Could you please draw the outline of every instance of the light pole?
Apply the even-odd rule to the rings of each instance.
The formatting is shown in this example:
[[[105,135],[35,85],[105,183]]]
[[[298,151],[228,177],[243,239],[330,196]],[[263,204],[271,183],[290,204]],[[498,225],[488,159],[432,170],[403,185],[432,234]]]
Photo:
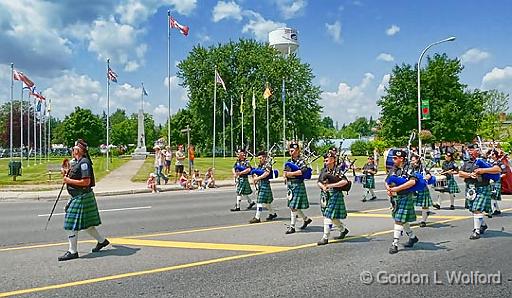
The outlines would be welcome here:
[[[453,41],[457,38],[453,36],[443,40],[435,42],[429,45],[424,49],[419,57],[417,67],[417,101],[418,123],[418,154],[421,156],[422,145],[421,140],[421,100],[420,79],[420,67],[422,58],[428,49],[435,45],[446,42]]]

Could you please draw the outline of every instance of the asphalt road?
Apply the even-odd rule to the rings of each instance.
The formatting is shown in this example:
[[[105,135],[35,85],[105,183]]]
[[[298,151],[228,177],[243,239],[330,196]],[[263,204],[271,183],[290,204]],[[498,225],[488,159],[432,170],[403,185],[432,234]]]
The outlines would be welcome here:
[[[355,185],[346,200],[349,216],[344,222],[351,233],[343,242],[317,247],[316,242],[321,238],[323,229],[317,188],[311,180],[307,185],[311,206],[305,213],[314,219],[309,229],[285,236],[290,214],[286,207],[285,188],[283,184],[273,184],[275,204],[279,217],[277,221],[248,225],[255,211],[229,212],[235,200],[233,187],[202,191],[131,195],[101,198],[98,202],[103,222],[100,229],[113,243],[99,254],[89,252],[96,242],[83,232],[79,237],[80,259],[59,263],[56,258],[67,250],[66,235],[62,228],[64,202],[60,202],[46,232],[44,228],[53,201],[12,201],[0,203],[0,296],[21,294],[38,297],[58,296],[67,297],[167,297],[228,296],[232,297],[259,296],[391,296],[402,295],[459,297],[470,296],[510,297],[512,293],[512,260],[509,256],[512,230],[511,210],[498,217],[486,220],[490,228],[480,240],[468,240],[474,221],[463,208],[435,210],[427,227],[413,229],[421,241],[411,249],[401,248],[397,255],[388,255],[392,234],[393,222],[389,215],[388,203],[381,181],[377,183],[379,200],[362,203],[360,185]],[[506,195],[501,208],[512,208],[512,198]],[[463,206],[462,196],[458,196],[456,206]],[[337,236],[339,232],[334,230],[331,236]]]

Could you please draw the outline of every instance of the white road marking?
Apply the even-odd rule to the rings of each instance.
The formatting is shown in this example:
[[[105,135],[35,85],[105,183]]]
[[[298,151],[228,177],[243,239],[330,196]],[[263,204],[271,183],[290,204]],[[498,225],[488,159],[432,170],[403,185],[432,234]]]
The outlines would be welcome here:
[[[149,209],[153,207],[151,206],[143,206],[141,207],[135,207],[121,208],[111,209],[99,210],[100,213],[105,212],[124,211],[128,210],[132,210]],[[50,215],[51,214],[41,214],[36,216],[40,217],[46,217]],[[54,213],[53,216],[65,215],[65,213]]]

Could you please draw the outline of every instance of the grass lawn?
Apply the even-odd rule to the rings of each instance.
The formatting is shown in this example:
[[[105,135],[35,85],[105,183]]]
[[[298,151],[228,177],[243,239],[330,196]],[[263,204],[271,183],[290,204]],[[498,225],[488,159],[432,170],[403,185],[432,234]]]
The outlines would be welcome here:
[[[232,168],[236,158],[229,158],[217,157],[215,160],[215,178],[218,180],[232,179]],[[145,161],[144,165],[140,168],[136,175],[132,177],[132,181],[137,182],[145,182],[151,172],[154,172],[153,162],[154,164],[154,157],[148,157]],[[207,169],[212,166],[212,158],[195,158],[195,168],[200,170],[201,176],[203,176]],[[281,157],[275,157],[276,164],[275,162],[274,168],[278,169],[281,176],[284,163],[288,158]],[[367,162],[367,156],[353,156],[351,159],[357,158],[355,165],[360,168]],[[323,166],[323,159],[319,158],[312,164],[313,173],[316,174],[317,170],[321,170]],[[384,171],[384,160],[382,157],[379,161],[379,171]],[[258,159],[253,159],[250,164],[254,166]],[[188,160],[185,164],[185,170],[188,174]],[[171,168],[171,173],[174,175],[174,166],[172,163]]]
[[[59,173],[53,173],[49,182],[48,170],[47,166],[50,164],[55,165],[59,165],[63,162],[63,157],[51,157],[48,162],[44,158],[40,165],[38,159],[36,165],[34,165],[34,161],[30,160],[28,165],[26,160],[23,161],[22,172],[21,176],[16,177],[16,181],[13,181],[13,177],[8,176],[9,170],[8,165],[10,160],[5,158],[0,159],[0,187],[11,186],[34,185],[32,184],[59,185],[62,183],[62,179]],[[106,159],[103,155],[102,157],[93,157],[93,165],[96,181],[100,180],[110,172],[106,172]],[[130,157],[125,158],[115,157],[110,162],[109,170],[117,168],[132,158]]]

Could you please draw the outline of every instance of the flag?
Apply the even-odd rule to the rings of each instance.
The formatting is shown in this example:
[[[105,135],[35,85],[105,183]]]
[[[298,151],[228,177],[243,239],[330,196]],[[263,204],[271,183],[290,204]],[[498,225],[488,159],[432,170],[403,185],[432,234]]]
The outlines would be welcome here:
[[[240,113],[243,114],[243,94],[241,94],[241,102],[240,109]]]
[[[112,81],[116,83],[117,83],[117,77],[118,77],[117,73],[115,73],[109,66],[108,71],[107,75],[108,79],[108,80]]]
[[[267,99],[272,95],[270,88],[267,86],[263,94],[263,96],[266,100]]]
[[[283,78],[282,85],[282,95],[281,93],[282,97],[282,101],[285,102],[285,82]]]
[[[253,90],[252,101],[252,105],[253,109],[256,109],[256,100],[254,91]]]
[[[215,82],[221,84],[224,90],[227,91],[225,84],[223,80],[220,76],[220,75],[217,71],[216,69],[215,72]]]
[[[229,110],[225,103],[226,102],[223,102],[224,109],[228,114],[229,112]]]
[[[46,99],[41,93],[36,91],[34,86],[34,88],[32,90],[31,88],[30,95],[33,96],[40,102],[44,100],[46,100]]]
[[[171,16],[170,16],[169,20],[169,24],[171,28],[175,28],[179,30],[184,36],[187,36],[189,32],[189,28],[188,26],[184,26],[180,24]]]
[[[144,96],[148,96],[148,94],[143,85],[142,90],[142,92]]]
[[[13,79],[16,80],[21,81],[27,86],[31,88],[32,87],[35,85],[28,77],[21,72],[17,71],[18,70],[13,70]]]
[[[230,111],[229,112],[231,117],[233,114],[233,102],[231,99],[230,107]]]

